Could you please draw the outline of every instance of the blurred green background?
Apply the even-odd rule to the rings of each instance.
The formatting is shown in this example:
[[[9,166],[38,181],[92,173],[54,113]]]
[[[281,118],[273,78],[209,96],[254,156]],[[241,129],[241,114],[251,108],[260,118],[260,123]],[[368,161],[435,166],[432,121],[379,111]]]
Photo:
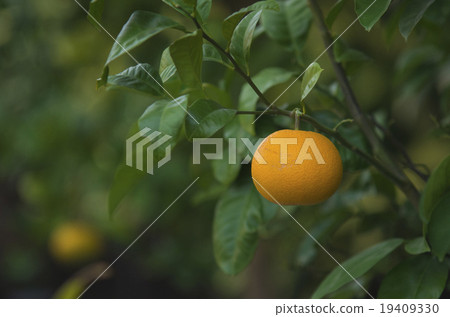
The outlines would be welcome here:
[[[108,192],[117,166],[124,160],[125,139],[131,126],[152,101],[149,97],[120,90],[108,91],[96,90],[96,83],[113,42],[109,36],[89,23],[80,7],[72,0],[49,0],[43,1],[1,0],[0,8],[0,298],[40,298],[73,296],[109,264],[200,174],[201,180],[167,212],[84,296],[88,298],[186,298],[309,297],[324,275],[336,264],[319,250],[313,255],[304,253],[305,235],[286,215],[280,214],[267,234],[271,239],[262,240],[251,266],[237,276],[227,276],[215,265],[211,237],[215,200],[207,198],[212,176],[201,167],[192,166],[191,145],[185,142],[174,150],[171,161],[145,180],[123,201],[114,217],[110,219],[107,209]],[[389,14],[369,34],[357,23],[343,36],[344,42],[365,54],[365,62],[352,62],[347,65],[353,86],[363,107],[381,119],[394,122],[393,131],[406,146],[414,161],[431,170],[450,152],[450,57],[449,12],[436,12],[432,6],[407,43],[391,25],[394,18]],[[329,245],[336,257],[341,260],[389,236],[399,236],[410,228],[420,228],[418,215],[406,216],[408,223],[399,226],[396,222],[410,207],[404,207],[401,194],[375,190],[373,171],[346,172],[345,189],[323,205],[295,210],[307,228],[339,209],[349,217]],[[115,37],[134,10],[142,9],[162,13],[185,23],[176,13],[159,1],[132,0],[128,1],[106,1],[103,25]],[[253,73],[270,66],[293,68],[293,56],[262,33],[253,44],[251,67]],[[138,61],[158,65],[161,53],[180,33],[168,30],[132,52]],[[235,10],[253,1],[214,1],[208,27],[211,32],[220,35],[221,21]],[[324,49],[314,25],[307,40],[304,58],[308,64]],[[352,22],[355,16],[350,2],[333,26],[336,35]],[[204,63],[204,76],[216,83],[225,70],[215,64]],[[335,77],[325,55],[319,61],[324,71],[321,83],[332,85]],[[134,63],[125,55],[112,64],[110,73],[115,74]],[[350,285],[335,297],[345,297],[347,292],[361,298],[365,294],[355,285]],[[236,102],[243,81],[233,76],[232,99]],[[381,264],[373,274],[381,274],[392,268],[394,258]],[[249,183],[249,165],[241,170],[238,182]],[[326,11],[334,1],[320,1]],[[370,221],[377,221],[384,226],[367,226]],[[418,179],[413,179],[421,189],[424,184]],[[86,9],[89,1],[80,1]]]

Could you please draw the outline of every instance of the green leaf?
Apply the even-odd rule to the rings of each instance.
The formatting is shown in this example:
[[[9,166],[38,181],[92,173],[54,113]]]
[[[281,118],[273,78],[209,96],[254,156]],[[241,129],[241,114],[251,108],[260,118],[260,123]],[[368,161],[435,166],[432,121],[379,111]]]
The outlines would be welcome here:
[[[146,133],[146,135],[157,134],[155,138],[150,142],[147,143],[146,147],[150,146],[156,142],[163,142],[161,146],[157,146],[152,152],[152,158],[153,168],[156,169],[160,161],[168,155],[166,153],[168,146],[171,151],[176,145],[182,136],[182,127],[187,113],[186,111],[188,96],[182,96],[174,100],[161,99],[156,101],[148,107],[138,120],[138,129],[141,130],[146,128],[151,130]],[[126,153],[134,156],[141,155],[141,162],[148,162],[147,151],[143,151],[142,153],[135,151],[131,151],[131,153]],[[127,157],[127,162],[135,162],[136,157]],[[149,167],[147,164],[147,170]]]
[[[203,83],[202,88],[203,88],[203,92],[207,100],[208,99],[214,101],[224,107],[228,108],[232,108],[232,101],[230,95],[225,91],[212,84],[208,83]]]
[[[341,156],[344,169],[349,172],[352,171],[356,171],[364,169],[368,167],[369,163],[359,155],[347,148],[343,146],[338,142],[336,140],[335,144],[338,149]],[[367,140],[356,125],[347,125],[345,126],[341,126],[338,130],[345,139],[358,148],[367,153],[371,153],[371,148]],[[389,188],[389,185],[385,185],[384,188]]]
[[[187,17],[192,14],[194,13],[197,2],[196,0],[162,0],[163,2],[169,6],[183,15]]]
[[[202,84],[201,75],[203,51],[202,46],[203,40],[201,31],[196,31],[196,32],[182,37],[173,43],[170,47],[170,54],[175,65],[178,73],[183,83],[189,88],[200,89]]]
[[[347,1],[348,0],[338,0],[333,6],[330,10],[326,17],[325,21],[327,25],[328,28],[331,29],[336,19],[342,10]]]
[[[218,104],[212,100],[200,99],[192,104],[189,108],[189,112],[191,115],[186,118],[185,127],[186,134],[188,139],[191,140],[194,138],[206,138],[211,136],[226,125],[226,124],[232,120],[237,110],[223,108]]]
[[[422,221],[426,224],[429,222],[433,211],[439,202],[450,190],[450,156],[447,156],[433,172],[428,180],[421,197],[420,206],[419,210]]]
[[[213,224],[213,247],[216,260],[220,268],[227,274],[234,275],[242,271],[251,261],[255,252],[258,242],[258,230],[260,226],[264,226],[275,215],[273,203],[268,209],[262,202],[260,196],[252,185],[242,188],[229,190],[221,198],[216,206]]]
[[[162,87],[162,82],[158,72],[149,64],[139,64],[129,68],[122,72],[118,74],[114,75],[108,77],[108,88],[118,88],[116,87],[128,88],[155,96],[160,96],[164,95],[164,91]]]
[[[241,163],[247,154],[247,159],[251,158],[251,154],[250,152],[243,142],[240,142],[241,138],[250,138],[251,136],[241,127],[237,115],[223,128],[223,135],[224,139],[228,139],[228,144],[224,144],[223,158],[220,160],[213,160],[212,163],[213,174],[216,180],[225,185],[231,184],[237,177],[241,168]],[[234,162],[229,156],[230,152],[231,147],[231,154],[235,154]],[[237,140],[234,144],[229,140],[231,139]],[[255,143],[255,140],[250,140],[254,143]]]
[[[159,72],[162,82],[166,82],[173,78],[177,71],[172,59],[169,48],[166,48],[163,52],[161,56]]]
[[[104,68],[101,77],[97,79],[96,84],[96,88],[99,89],[101,87],[106,85],[108,80],[109,71],[109,67],[107,66],[105,67]]]
[[[343,262],[342,265],[354,278],[358,278],[364,274],[399,246],[404,241],[401,239],[390,239],[371,247]],[[324,279],[312,296],[313,299],[321,298],[326,295],[337,290],[344,285],[353,279],[339,266],[338,266]]]
[[[299,57],[302,50],[303,50],[312,21],[312,14],[310,9],[306,0],[290,0],[280,2],[280,12],[268,11],[264,11],[262,14],[262,24],[268,36],[275,41],[289,50],[295,52],[296,56]]]
[[[222,58],[222,56],[219,52],[215,47],[208,43],[204,44],[203,45],[203,61],[211,62],[215,62],[223,65],[233,70],[233,66]]]
[[[330,138],[337,148],[340,154],[345,171],[358,171],[367,168],[369,165],[367,161],[353,151],[342,145],[333,138]],[[353,145],[363,151],[369,154],[371,153],[371,148],[367,140],[356,125],[351,123],[347,123],[339,126],[338,131],[341,135]],[[338,125],[343,119],[333,112],[326,110],[322,111],[315,111],[311,114],[314,118],[329,128],[332,129]]]
[[[237,26],[233,34],[230,45],[230,52],[238,64],[248,75],[249,71],[248,61],[250,56],[250,49],[253,38],[254,31],[259,20],[261,15],[261,11],[256,11],[247,15]]]
[[[406,40],[414,28],[417,24],[422,18],[428,8],[435,0],[410,0],[405,7],[405,9],[402,13],[399,22],[399,28],[400,32],[405,39]]]
[[[87,17],[89,22],[98,28],[100,26],[97,24],[101,23],[104,7],[104,0],[91,0],[89,6],[89,13]]]
[[[360,62],[367,61],[370,59],[367,55],[360,51],[348,47],[341,41],[336,41],[336,42],[333,46],[333,51],[335,55],[336,61],[340,63],[355,62]]]
[[[116,171],[112,186],[109,191],[108,204],[109,215],[112,216],[114,212],[120,203],[123,199],[147,174],[135,168],[124,165],[119,165]]]
[[[148,128],[158,131],[166,135],[169,135],[175,138],[180,134],[183,123],[187,114],[186,110],[187,104],[187,96],[182,96],[173,100],[158,100],[148,107],[138,120],[139,129]]]
[[[269,0],[267,1],[260,1],[253,4],[234,13],[225,19],[223,23],[223,34],[228,43],[230,43],[234,32],[236,27],[241,21],[248,13],[253,11],[268,10],[279,10],[279,6],[277,2],[273,0]]]
[[[196,9],[201,21],[204,22],[209,16],[212,5],[212,0],[197,0],[197,4]]]
[[[387,10],[389,7],[391,0],[355,0],[355,11],[358,17],[359,17],[359,21],[364,28],[368,31],[372,30],[371,29]]]
[[[432,252],[435,255],[442,261],[447,253],[450,251],[450,232],[449,228],[450,220],[450,194],[448,194],[440,200],[434,208],[431,217],[428,227],[428,240],[430,244]]]
[[[409,254],[416,255],[428,252],[430,251],[430,249],[426,240],[422,237],[418,237],[409,241],[405,244],[405,251],[409,253]]]
[[[223,184],[229,185],[235,180],[239,173],[241,166],[241,162],[242,158],[237,151],[231,152],[236,154],[236,162],[230,162],[229,157],[230,152],[228,144],[224,144],[223,155],[222,159],[213,160],[211,164],[212,166],[213,174],[216,180]]]
[[[254,82],[261,92],[265,93],[268,89],[276,85],[286,82],[293,77],[293,73],[281,68],[266,68],[252,78]],[[248,111],[253,111],[256,109],[256,105],[259,98],[257,94],[253,90],[249,84],[245,84],[242,89],[239,99],[239,110]],[[255,115],[241,115],[239,119],[243,128],[254,136],[254,125],[252,124],[255,118]]]
[[[323,70],[317,62],[313,62],[315,63],[310,64],[306,70],[303,76],[301,87],[301,100],[302,102],[311,91],[317,82],[320,76],[320,74]]]
[[[106,62],[105,66],[107,65],[120,56],[134,48],[140,45],[147,40],[164,30],[169,28],[173,28],[181,30],[185,30],[182,26],[167,17],[155,13],[144,11],[135,11],[123,27],[116,39],[116,41],[113,45]]]
[[[183,96],[173,100],[158,100],[148,107],[144,113],[139,119],[136,127],[132,129],[130,136],[132,136],[140,130],[144,128],[150,128],[153,132],[158,131],[165,135],[173,137],[166,142],[173,149],[178,141],[184,119],[186,115],[187,97]],[[109,193],[109,212],[111,216],[114,211],[125,196],[146,174],[135,168],[124,165],[120,165],[116,172],[115,178],[111,189]],[[156,165],[165,155],[165,146],[159,147],[153,152],[153,161]],[[136,153],[131,152],[132,157],[126,159],[134,162]]]
[[[315,225],[309,230],[312,236],[314,236],[319,242],[323,242],[330,238],[333,232],[335,232],[344,222],[350,218],[351,213],[346,210],[346,208],[342,208],[342,209],[334,211],[331,213],[326,215],[323,219],[319,219]],[[294,262],[296,266],[308,266],[315,257],[317,253],[318,244],[307,235],[300,244],[296,253],[295,257]]]
[[[448,273],[446,265],[437,261],[432,256],[424,254],[410,258],[396,266],[393,270],[388,273],[383,280],[379,289],[378,298],[387,299],[436,299],[440,297],[445,287]]]

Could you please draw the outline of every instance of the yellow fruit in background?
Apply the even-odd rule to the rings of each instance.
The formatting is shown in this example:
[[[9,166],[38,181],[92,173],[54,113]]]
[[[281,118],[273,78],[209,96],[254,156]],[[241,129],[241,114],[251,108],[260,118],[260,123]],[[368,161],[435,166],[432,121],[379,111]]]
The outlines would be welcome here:
[[[68,222],[57,227],[51,234],[49,242],[49,249],[51,254],[57,261],[68,264],[77,264],[89,261],[98,257],[102,250],[103,243],[100,234],[87,224],[79,222]]]
[[[292,130],[281,130],[273,133],[264,139],[257,149],[253,157],[251,169],[253,180],[257,189],[263,197],[272,202],[284,205],[309,205],[319,203],[329,198],[338,188],[342,178],[343,170],[341,158],[337,149],[329,139],[318,133],[308,131]]]

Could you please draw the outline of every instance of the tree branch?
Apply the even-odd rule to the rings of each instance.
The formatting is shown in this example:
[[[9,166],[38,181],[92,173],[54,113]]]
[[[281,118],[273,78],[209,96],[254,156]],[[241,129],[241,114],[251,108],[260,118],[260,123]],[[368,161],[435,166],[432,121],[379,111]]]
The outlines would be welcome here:
[[[365,159],[397,184],[410,199],[417,208],[420,195],[403,172],[394,163],[392,168],[386,167],[384,163],[364,152],[350,143],[335,130],[327,128],[308,115],[302,113],[301,118],[306,121],[312,124],[316,129],[333,137],[340,143]],[[376,153],[384,149],[380,141],[372,129],[370,123],[364,115],[357,102],[349,83],[344,70],[340,64],[335,61],[333,50],[327,50],[341,86],[346,97],[352,116],[359,125],[371,144]],[[243,71],[230,53],[223,48],[212,38],[207,34],[194,16],[189,15],[198,29],[202,31],[203,38],[210,43],[226,56],[233,65],[235,70],[252,88],[265,105],[269,107],[272,105],[249,76]],[[332,43],[332,39],[324,22],[320,9],[315,1],[309,0],[311,6],[316,14],[319,18],[319,23],[325,43],[327,47]],[[250,114],[262,114],[262,113],[283,115],[292,117],[292,113],[287,111],[276,108],[271,108],[265,112],[253,111],[239,111],[235,114],[241,115]],[[389,153],[383,151],[385,157],[389,157]]]
[[[360,156],[365,159],[368,163],[372,165],[382,172],[383,174],[391,179],[395,177],[381,162],[360,149],[349,142],[335,129],[331,129],[325,126],[320,123],[314,118],[303,113],[300,116],[301,120],[303,120],[311,124],[315,128],[319,131],[322,132],[335,139],[342,145]],[[237,111],[236,114],[239,115],[248,115],[265,114],[273,114],[287,116],[292,118],[294,111],[289,111],[278,109],[272,109],[274,110],[260,111]]]
[[[233,65],[236,72],[248,83],[263,102],[268,106],[272,105],[259,89],[253,81],[250,76],[246,75],[248,74],[242,70],[232,55],[228,52],[218,43],[212,38],[207,34],[195,17],[189,15],[198,29],[202,31],[203,38],[209,42],[227,57],[227,58]]]
[[[406,176],[401,168],[394,159],[389,151],[387,151],[375,132],[373,124],[364,114],[356,99],[345,72],[341,64],[337,62],[334,53],[332,49],[327,49],[327,52],[337,78],[346,100],[347,106],[352,116],[372,146],[374,153],[379,155],[383,160],[382,164],[384,169],[387,169],[393,177],[391,177],[417,208],[419,201],[419,194],[417,190]],[[325,47],[331,47],[333,43],[333,39],[325,23],[321,9],[315,0],[308,0],[311,9],[316,17]]]
[[[409,156],[405,148],[401,142],[386,128],[379,124],[374,118],[370,118],[376,127],[382,131],[387,138],[398,150],[403,157],[405,161],[405,166],[418,175],[422,180],[426,182],[428,180],[429,176],[429,175],[418,170],[416,166]]]

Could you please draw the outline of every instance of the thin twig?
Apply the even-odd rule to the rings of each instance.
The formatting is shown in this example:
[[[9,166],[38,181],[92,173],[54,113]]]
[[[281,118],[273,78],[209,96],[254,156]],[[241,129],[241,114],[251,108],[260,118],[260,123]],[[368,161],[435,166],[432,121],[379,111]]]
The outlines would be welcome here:
[[[226,56],[228,60],[232,63],[236,72],[248,83],[263,102],[265,104],[269,106],[271,104],[268,100],[255,84],[249,75],[245,72],[242,69],[231,54],[224,49],[223,47],[207,34],[195,17],[189,15],[198,29],[202,31],[203,38],[213,45],[215,47],[222,53]]]
[[[384,127],[380,124],[373,118],[371,118],[372,121],[376,127],[382,131],[387,138],[397,149],[403,157],[404,158],[406,167],[408,168],[419,176],[422,180],[426,182],[428,180],[429,176],[428,174],[423,173],[417,169],[416,165],[411,159],[402,143],[392,134],[390,130]]]
[[[351,87],[344,69],[341,64],[337,62],[334,53],[332,49],[328,49],[327,53],[336,75],[338,81],[345,97],[347,106],[352,116],[370,143],[375,154],[378,154],[383,160],[383,168],[389,170],[389,174],[393,175],[392,179],[402,190],[408,197],[416,207],[418,207],[420,195],[415,187],[407,177],[390,152],[386,150],[380,139],[376,135],[373,124],[364,114],[356,99],[355,95]],[[330,47],[333,43],[333,39],[327,27],[321,10],[316,0],[308,0],[311,9],[316,17],[323,41],[326,47]]]

